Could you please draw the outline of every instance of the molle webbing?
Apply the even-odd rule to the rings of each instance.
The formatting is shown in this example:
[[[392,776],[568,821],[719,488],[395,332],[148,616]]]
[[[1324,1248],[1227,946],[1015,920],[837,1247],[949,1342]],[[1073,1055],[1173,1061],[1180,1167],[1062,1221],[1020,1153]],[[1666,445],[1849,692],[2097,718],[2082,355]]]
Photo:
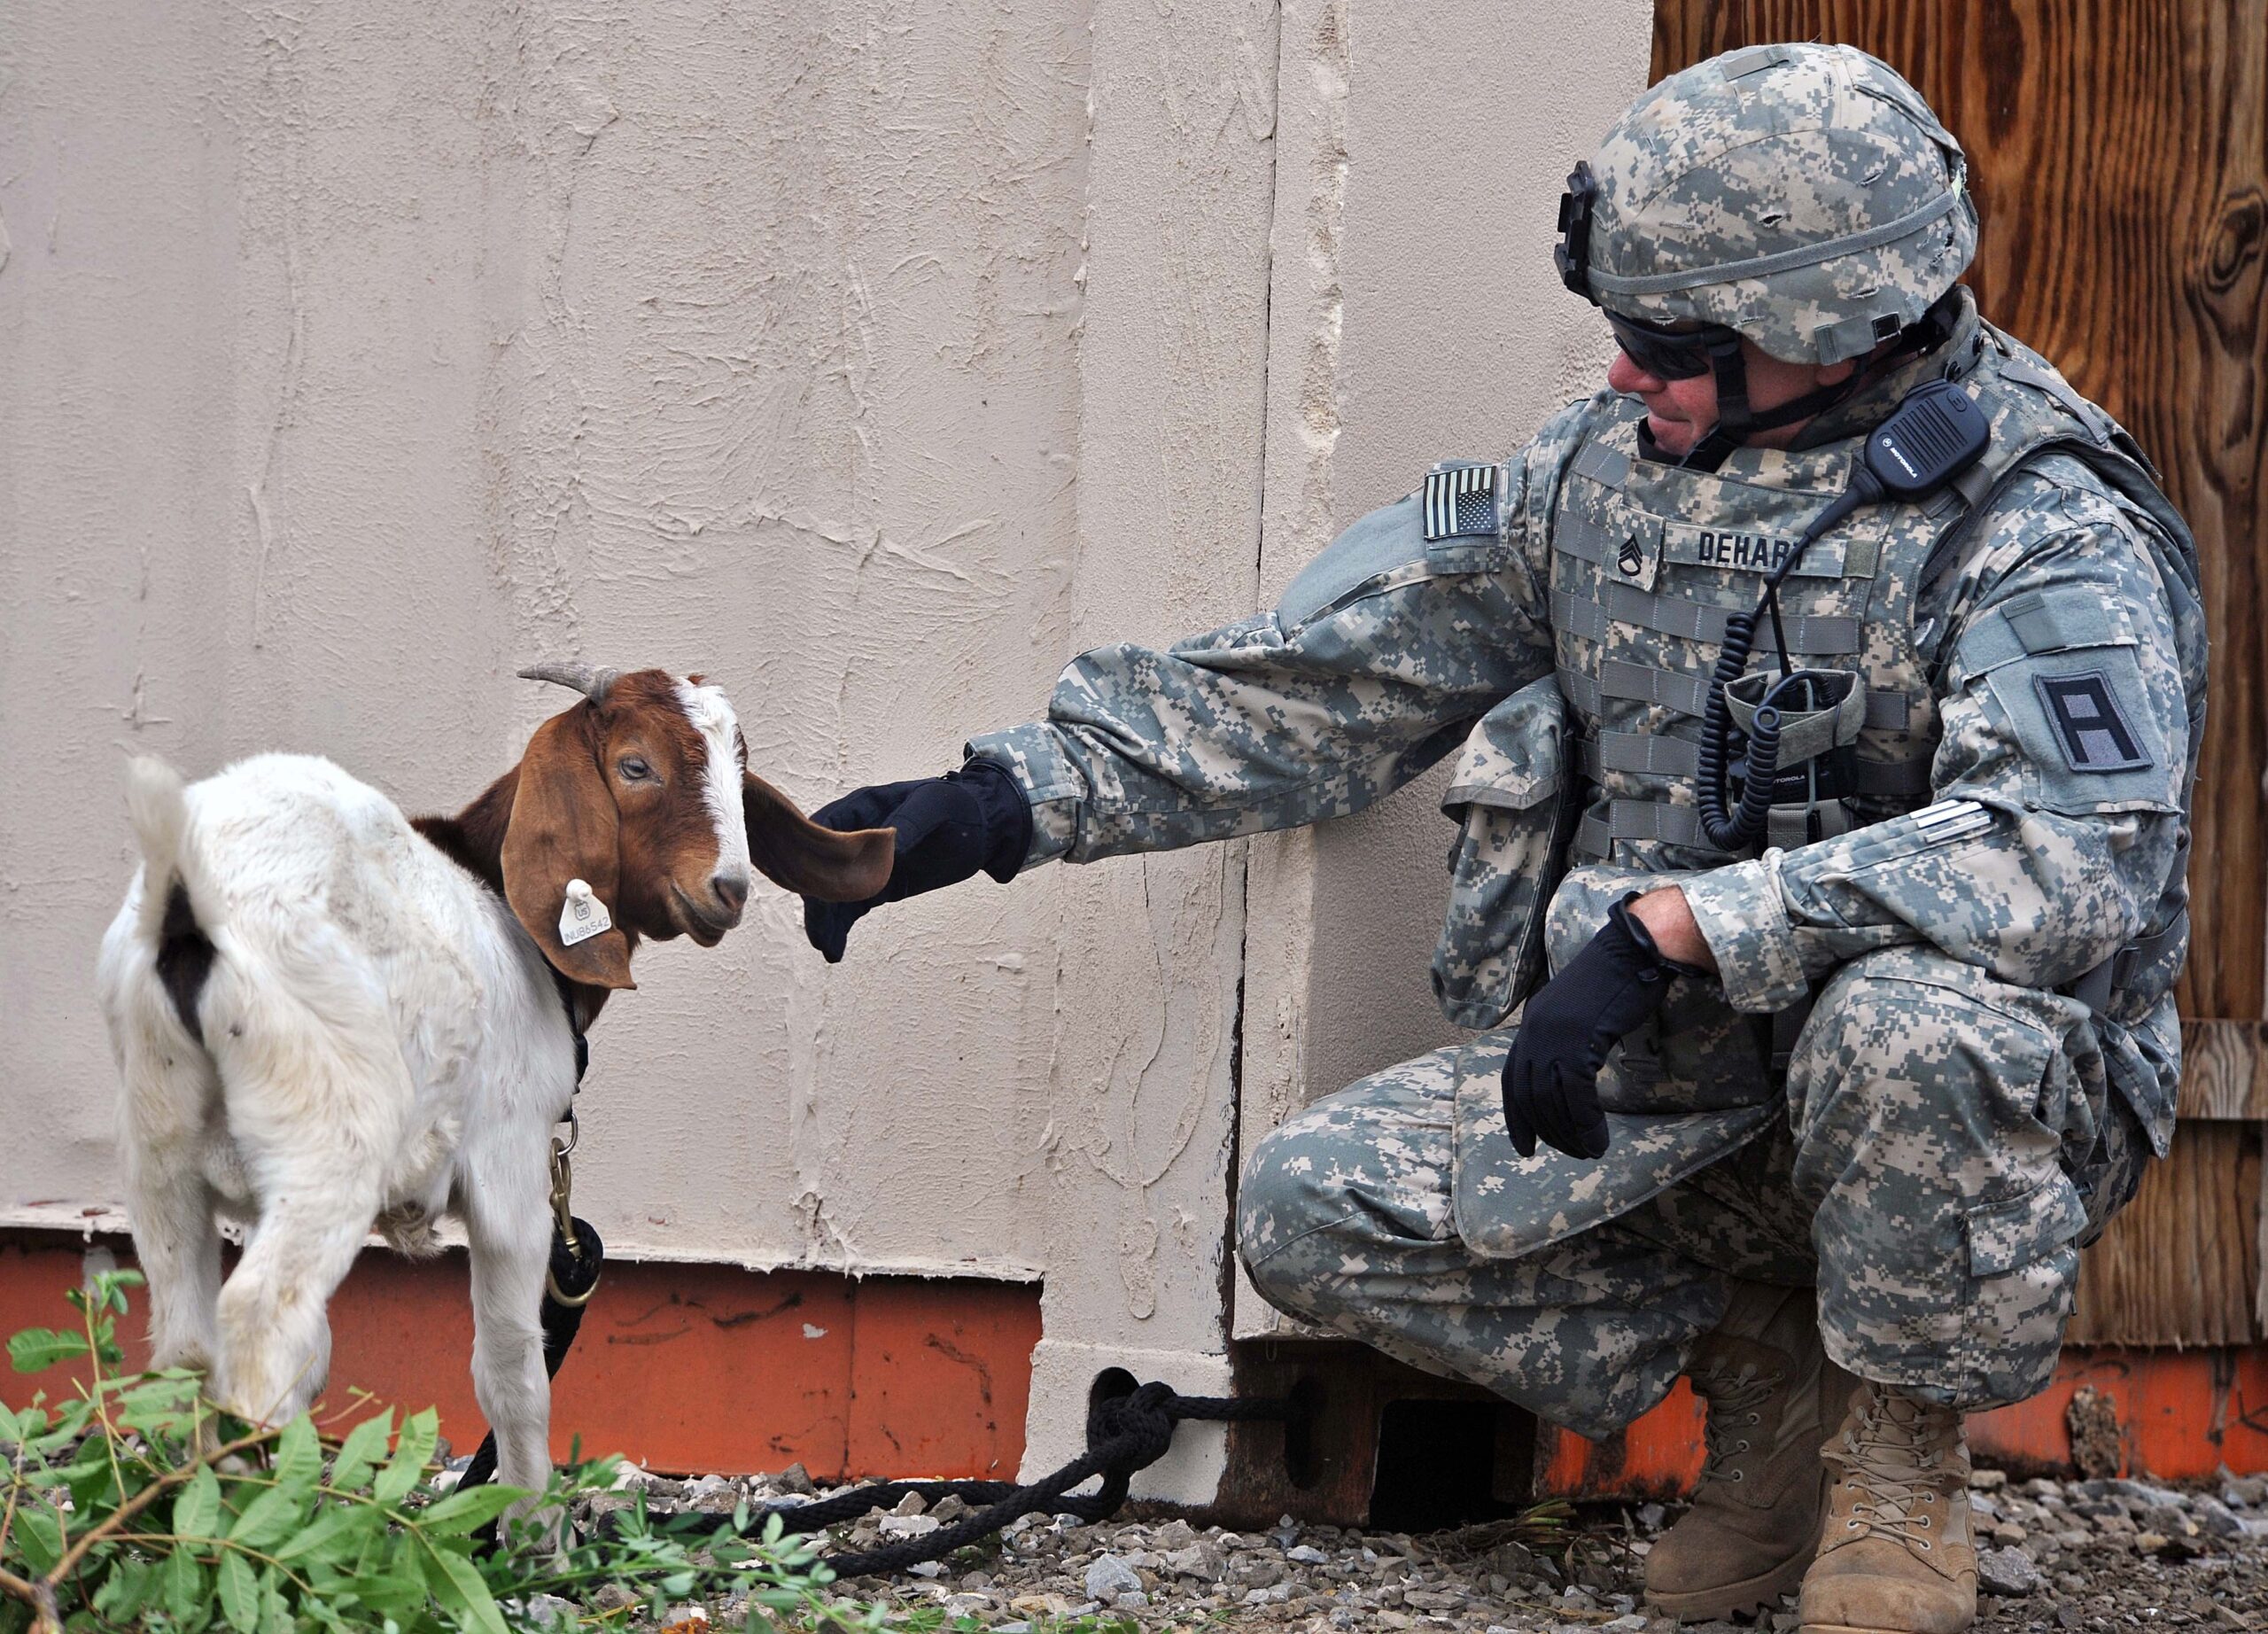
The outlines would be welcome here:
[[[1576,855],[1589,862],[1608,860],[1614,842],[1653,841],[1685,848],[1720,861],[1733,861],[1736,856],[1709,844],[1702,831],[1698,813],[1694,808],[1649,800],[1617,798],[1605,802],[1605,810],[1586,813],[1578,826],[1573,844]],[[1801,806],[1774,806],[1770,828],[1764,837],[1767,844],[1786,848],[1804,844],[1812,837],[1806,826],[1811,814]],[[1836,801],[1828,801],[1816,809],[1824,838],[1850,830],[1850,819]]]
[[[1630,624],[1658,633],[1699,642],[1722,644],[1734,609],[1643,591],[1624,583],[1606,583],[1604,603],[1565,591],[1553,592],[1550,607],[1554,626],[1592,641],[1606,639],[1609,621]],[[1862,650],[1861,621],[1852,616],[1795,616],[1784,618],[1791,652],[1821,657],[1855,655]],[[1758,652],[1775,650],[1768,620],[1758,629]]]
[[[1563,691],[1574,708],[1595,717],[1601,715],[1603,700],[1616,699],[1643,702],[1697,719],[1703,717],[1710,682],[1707,675],[1689,675],[1619,660],[1606,660],[1596,682],[1575,671],[1562,669],[1558,676]],[[1912,719],[1911,700],[1901,691],[1868,689],[1864,723],[1868,728],[1905,730]]]
[[[1689,780],[1697,774],[1698,744],[1689,740],[1650,734],[1607,731],[1596,740],[1581,740],[1574,745],[1578,766],[1586,781],[1596,783],[1606,771]],[[1853,795],[1895,798],[1927,797],[1932,790],[1929,758],[1904,762],[1854,761],[1849,767],[1848,785],[1844,791]]]
[[[1596,783],[1605,772],[1689,779],[1697,772],[1698,745],[1691,741],[1653,734],[1604,731],[1596,740],[1582,739],[1575,744],[1578,768],[1586,781]]]
[[[1733,855],[1709,844],[1703,835],[1697,809],[1646,800],[1618,799],[1608,801],[1605,812],[1588,812],[1579,823],[1574,845],[1578,854],[1593,860],[1608,857],[1614,841],[1656,841],[1690,849],[1730,861]]]
[[[1627,479],[1631,468],[1631,462],[1626,454],[1603,442],[1594,440],[1586,443],[1570,463],[1569,469],[1573,473],[1612,488],[1618,488]]]
[[[1604,527],[1571,508],[1563,508],[1551,533],[1553,549],[1595,566],[1614,569],[1623,541]]]

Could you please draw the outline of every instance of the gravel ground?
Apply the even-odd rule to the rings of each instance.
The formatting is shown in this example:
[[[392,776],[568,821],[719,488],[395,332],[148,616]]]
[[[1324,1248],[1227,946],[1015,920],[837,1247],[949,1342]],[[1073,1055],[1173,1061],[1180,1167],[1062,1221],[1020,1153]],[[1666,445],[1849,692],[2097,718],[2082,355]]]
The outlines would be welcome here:
[[[1681,1627],[1718,1634],[1736,1625],[1650,1617],[1638,1604],[1643,1557],[1676,1512],[1651,1505],[1588,1506],[1576,1514],[1418,1536],[1281,1523],[1262,1532],[1234,1532],[1174,1520],[1084,1525],[1068,1517],[1027,1517],[996,1543],[907,1576],[845,1584],[849,1602],[889,1599],[959,1629],[1038,1634],[1066,1628],[1117,1634],[1213,1628],[1325,1634],[1354,1629],[1522,1634],[1670,1634]],[[1983,1470],[1972,1481],[1984,1587],[1977,1628],[2011,1631],[2179,1628],[2268,1629],[2268,1479],[2228,1479],[2206,1490],[2179,1491],[2132,1480],[2015,1482]],[[800,1467],[780,1476],[672,1482],[633,1472],[654,1508],[729,1512],[739,1499],[795,1502],[812,1492]],[[950,1498],[926,1514],[918,1500],[836,1532],[841,1547],[859,1548],[928,1531],[965,1512]],[[677,1607],[679,1624],[705,1616],[738,1627],[737,1607]],[[1792,1601],[1762,1626],[1796,1630]]]

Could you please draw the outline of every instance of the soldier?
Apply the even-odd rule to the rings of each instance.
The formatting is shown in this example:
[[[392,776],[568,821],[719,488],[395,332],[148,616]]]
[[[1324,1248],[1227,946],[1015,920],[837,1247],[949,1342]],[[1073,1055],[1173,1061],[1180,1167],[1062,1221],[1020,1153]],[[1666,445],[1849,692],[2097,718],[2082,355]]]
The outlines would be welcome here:
[[[1505,462],[1450,461],[1328,546],[1272,610],[1162,650],[1106,646],[1070,663],[1042,720],[977,737],[944,778],[860,790],[818,814],[836,827],[895,826],[897,868],[874,903],[807,906],[808,934],[831,961],[870,906],[967,877],[1220,839],[1349,813],[1463,743],[1447,806],[1463,823],[1435,990],[1471,1039],[1388,1069],[1307,1108],[1262,1142],[1239,1187],[1239,1249],[1257,1288],[1280,1308],[1596,1437],[1629,1423],[1687,1373],[1707,1408],[1707,1461],[1693,1506],[1647,1559],[1649,1599],[1689,1619],[1733,1615],[1798,1586],[1806,1629],[1946,1634],[1975,1618],[1963,1412],[2025,1399],[2050,1381],[2079,1256],[2170,1140],[2179,1047],[2171,990],[2186,948],[2186,813],[2203,706],[2205,648],[2192,541],[2132,440],[2039,357],[1981,318],[1960,284],[1977,233],[1961,147],[1905,80],[1855,49],[1794,43],[1734,51],[1676,74],[1641,96],[1570,182],[1557,261],[1619,342],[1604,391],[1563,411]]]

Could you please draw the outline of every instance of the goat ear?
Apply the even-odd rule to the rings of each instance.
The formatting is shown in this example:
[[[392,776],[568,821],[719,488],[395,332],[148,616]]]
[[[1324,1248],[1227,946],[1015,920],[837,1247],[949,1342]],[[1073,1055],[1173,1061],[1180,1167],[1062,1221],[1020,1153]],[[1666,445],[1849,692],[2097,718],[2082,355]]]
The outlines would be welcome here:
[[[897,832],[889,827],[840,832],[811,821],[782,793],[750,772],[743,776],[743,805],[751,861],[765,876],[792,892],[828,902],[859,902],[878,894],[889,882],[894,860]]]
[[[586,702],[546,722],[533,735],[523,758],[500,857],[506,897],[516,915],[555,969],[574,982],[608,989],[632,989],[629,938],[620,925],[570,946],[561,941],[560,924],[570,880],[582,878],[612,916],[619,914],[618,820],[615,803],[598,766],[589,732],[592,707]]]

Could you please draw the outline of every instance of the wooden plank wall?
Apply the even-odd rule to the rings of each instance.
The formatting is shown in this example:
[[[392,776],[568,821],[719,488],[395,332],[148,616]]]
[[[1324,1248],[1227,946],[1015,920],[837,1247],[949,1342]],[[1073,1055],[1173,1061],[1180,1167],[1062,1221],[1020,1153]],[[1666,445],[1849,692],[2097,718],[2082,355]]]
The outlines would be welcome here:
[[[2263,1336],[2262,1249],[2264,1120],[2268,1120],[2268,1069],[2264,1068],[2264,1027],[2257,1022],[2211,1020],[2184,1023],[2185,1068],[2174,1149],[2168,1160],[2147,1170],[2140,1192],[2084,1259],[2079,1306],[2067,1337],[2074,1343],[2165,1345],[2242,1343]]]
[[[2072,1340],[2097,1343],[2224,1343],[2261,1336],[2261,1124],[2268,1110],[2261,1021],[2268,1015],[2268,837],[2263,774],[2268,772],[2268,589],[2260,511],[2268,463],[2268,0],[1657,0],[1653,48],[1656,76],[1736,46],[1790,38],[1851,42],[1890,62],[1921,89],[1967,149],[1984,230],[1970,282],[1985,315],[2043,352],[2140,439],[2200,540],[2214,647],[2208,740],[2198,794],[2194,945],[2181,996],[2193,1059],[2175,1151],[2089,1257]]]

